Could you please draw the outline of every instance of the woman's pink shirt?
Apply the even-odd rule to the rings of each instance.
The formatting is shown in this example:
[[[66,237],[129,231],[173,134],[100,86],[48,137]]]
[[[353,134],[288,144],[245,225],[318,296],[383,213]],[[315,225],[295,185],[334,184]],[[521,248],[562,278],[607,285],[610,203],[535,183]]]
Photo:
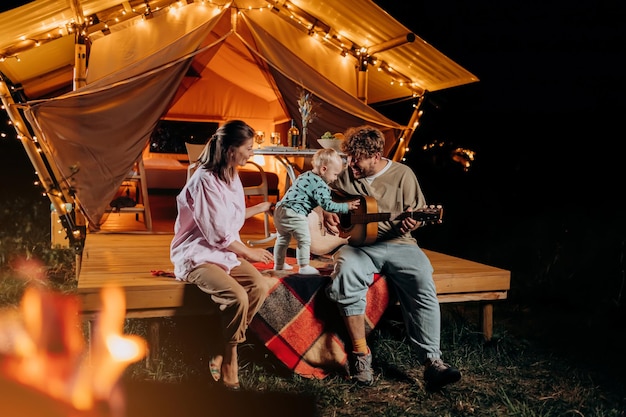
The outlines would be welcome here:
[[[228,274],[233,267],[240,265],[236,254],[226,248],[235,241],[241,241],[240,231],[245,221],[245,198],[242,184],[238,174],[229,184],[221,180],[211,172],[201,168],[196,170],[176,198],[178,213],[174,228],[174,235],[170,248],[170,257],[173,264],[176,279],[184,281],[190,271],[202,264],[208,263],[220,265]]]

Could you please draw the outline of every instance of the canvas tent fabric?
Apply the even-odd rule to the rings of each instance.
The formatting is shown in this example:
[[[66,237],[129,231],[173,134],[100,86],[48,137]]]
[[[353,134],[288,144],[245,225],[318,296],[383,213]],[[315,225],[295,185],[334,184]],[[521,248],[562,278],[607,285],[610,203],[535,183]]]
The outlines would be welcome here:
[[[86,28],[90,41],[102,36],[107,32],[114,33],[143,18],[147,3],[154,10],[179,9],[180,5],[194,1],[154,0],[36,0],[0,14],[0,70],[15,84],[20,84],[30,99],[41,98],[71,84],[75,55],[73,26],[91,18],[99,19]],[[349,79],[354,76],[337,68],[334,60],[327,60],[328,55],[340,55],[338,50],[325,47],[330,43],[319,40],[326,37],[345,42],[343,48],[379,46],[410,31],[370,0],[323,1],[319,0],[279,0],[275,1],[243,0],[216,2],[205,0],[194,0],[210,9],[234,7],[243,14],[262,14],[263,26],[292,51],[296,51],[322,74],[347,91],[356,95],[356,86]],[[375,103],[409,95],[406,85],[390,84],[391,77],[384,71],[378,71],[384,62],[399,74],[404,74],[419,91],[435,91],[477,82],[477,77],[447,57],[423,39],[416,37],[414,42],[376,53],[379,64],[368,76],[368,103]],[[352,74],[355,62],[349,55],[345,61]],[[297,33],[293,30],[295,20],[306,30]],[[309,30],[312,22],[316,22],[315,30]]]
[[[175,3],[146,19],[129,20],[100,32],[91,33],[86,87],[51,98],[28,101],[23,109],[45,151],[72,189],[91,227],[99,228],[107,204],[148,142],[151,133],[160,118],[196,121],[223,121],[234,118],[243,119],[259,130],[272,131],[274,126],[298,116],[297,101],[298,91],[305,88],[319,102],[318,119],[310,127],[312,137],[319,137],[325,131],[341,131],[350,126],[366,123],[379,127],[394,139],[405,127],[406,121],[394,121],[380,114],[358,96],[359,73],[353,56],[345,56],[289,21],[288,10],[297,10],[325,21],[323,30],[350,35],[353,44],[376,45],[408,33],[406,29],[369,0],[355,0],[343,2],[300,1],[271,3],[254,0],[239,0],[223,5],[216,5],[209,2]],[[393,66],[416,81],[411,89],[390,83],[389,72],[369,70],[367,83],[368,99],[372,101],[411,96],[416,91],[434,91],[477,81],[474,76],[418,38],[415,42],[377,53],[381,61],[398,63]],[[0,63],[0,71],[14,83],[21,84],[27,95],[53,91],[67,76],[67,64],[61,65],[71,45],[65,36],[22,53],[23,59],[47,72],[45,77],[20,68],[12,57]],[[80,0],[37,0],[30,5],[0,15],[0,55],[11,51],[10,39],[27,30],[39,30],[52,20],[69,16],[67,3],[81,5]],[[82,2],[84,15],[113,7],[118,2],[93,0]],[[50,63],[32,61],[39,50],[42,55],[52,53]],[[354,22],[359,19],[377,22],[376,28],[366,28]],[[22,28],[4,27],[11,17],[24,24]]]

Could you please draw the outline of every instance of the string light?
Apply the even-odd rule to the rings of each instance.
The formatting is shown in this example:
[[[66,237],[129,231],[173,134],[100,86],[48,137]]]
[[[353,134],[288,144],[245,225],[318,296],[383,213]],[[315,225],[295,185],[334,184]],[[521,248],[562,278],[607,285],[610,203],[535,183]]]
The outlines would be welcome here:
[[[369,65],[380,65],[376,71],[386,71],[392,78],[390,84],[393,85],[397,82],[399,86],[409,88],[413,94],[423,93],[418,85],[408,77],[393,70],[391,66],[377,59],[376,57],[368,55],[366,46],[360,46],[347,39],[347,37],[338,33],[332,33],[333,29],[328,25],[286,0],[280,6],[278,0],[275,0],[275,6],[267,5],[275,12],[279,14],[283,12],[283,16],[287,16],[286,20],[291,22],[309,35],[328,46],[337,50],[342,57],[353,56],[360,62],[365,59],[365,63]],[[412,40],[416,37],[411,33],[407,38]],[[262,10],[263,7],[255,9],[249,7],[248,10]],[[208,3],[213,4],[210,0]],[[367,55],[365,58],[361,57]]]
[[[345,35],[335,32],[329,25],[313,16],[287,0],[275,0],[265,5],[256,7],[248,6],[237,11],[249,13],[271,10],[325,45],[337,50],[342,57],[353,56],[358,59],[360,55],[367,54],[367,46],[357,45],[353,42],[349,41]],[[87,18],[90,33],[100,32],[105,35],[111,34],[111,25],[136,17],[141,17],[140,21],[151,18],[156,12],[166,9],[172,11],[186,6],[186,2],[179,1],[173,2],[166,6],[161,6],[157,4],[153,7],[150,1],[146,0],[142,5],[130,8],[128,4],[120,9],[118,13],[111,13],[106,21],[100,21],[95,14]],[[0,52],[0,63],[10,58],[20,61],[18,53],[40,45],[63,36],[71,34],[75,31],[76,23],[73,19],[64,26],[48,31],[43,38],[27,39],[23,35],[19,41],[29,43],[21,46],[20,50],[8,48]],[[395,73],[392,76],[391,86],[397,84],[412,91],[421,93],[419,86],[409,78],[401,74]],[[222,10],[227,7],[236,7],[229,3],[219,2],[211,0],[200,0],[198,4]],[[377,58],[368,55],[368,65],[377,65]],[[377,71],[385,71],[385,66],[377,66]],[[84,36],[89,35],[84,27]],[[391,66],[386,66],[392,71]]]

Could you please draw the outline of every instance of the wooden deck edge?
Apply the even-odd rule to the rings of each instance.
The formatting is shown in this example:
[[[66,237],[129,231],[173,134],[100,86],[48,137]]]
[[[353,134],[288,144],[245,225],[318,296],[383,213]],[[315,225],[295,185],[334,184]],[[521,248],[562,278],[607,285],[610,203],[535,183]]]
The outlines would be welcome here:
[[[144,305],[140,307],[135,307],[131,305],[127,305],[126,312],[126,318],[144,318],[169,317],[187,315],[202,315],[211,314],[210,304],[206,304],[196,299],[197,300],[190,300],[186,303],[148,307]],[[507,299],[508,295],[508,291],[489,291],[487,292],[481,292],[450,294],[438,294],[437,296],[440,303],[483,302],[487,302]],[[83,306],[80,311],[81,317],[86,320],[94,320],[97,316],[99,312],[100,303],[98,294],[91,293],[86,297],[81,297],[83,301]],[[181,282],[180,285],[192,285]],[[88,308],[83,307],[87,305]]]
[[[144,309],[127,309],[125,316],[128,319],[162,318],[180,316],[190,316],[211,315],[215,311],[208,307],[189,307],[181,306],[179,307]],[[92,321],[96,320],[100,312],[99,310],[93,310],[89,311],[85,310],[80,310],[80,316],[83,320]]]
[[[473,301],[491,301],[502,300],[507,299],[508,295],[508,291],[491,291],[487,292],[466,293],[452,294],[437,294],[440,303],[466,302]]]

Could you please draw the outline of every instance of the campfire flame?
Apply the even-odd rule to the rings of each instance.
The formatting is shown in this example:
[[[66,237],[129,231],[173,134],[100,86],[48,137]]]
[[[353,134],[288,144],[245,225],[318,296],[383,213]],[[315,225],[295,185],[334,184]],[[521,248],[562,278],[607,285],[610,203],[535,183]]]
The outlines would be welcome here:
[[[10,309],[0,313],[0,376],[32,388],[49,397],[66,404],[78,411],[93,410],[97,404],[106,403],[111,411],[120,409],[120,404],[112,404],[117,398],[114,391],[125,369],[145,356],[147,347],[143,339],[134,335],[124,335],[125,299],[123,291],[116,287],[105,287],[101,293],[103,307],[97,318],[95,328],[91,335],[90,348],[87,348],[81,328],[79,301],[75,296],[56,293],[38,286],[29,286],[25,291],[18,310]]]

